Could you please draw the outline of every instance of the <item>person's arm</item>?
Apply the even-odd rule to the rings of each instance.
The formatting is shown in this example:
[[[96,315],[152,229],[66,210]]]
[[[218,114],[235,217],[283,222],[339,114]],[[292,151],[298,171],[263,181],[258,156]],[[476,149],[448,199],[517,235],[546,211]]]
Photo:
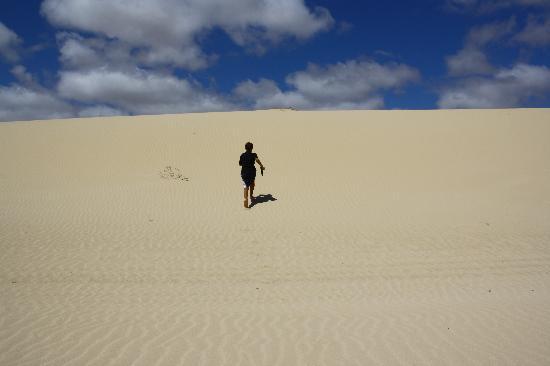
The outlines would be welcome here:
[[[265,170],[265,168],[259,159],[260,158],[256,158],[255,160],[260,166],[262,170]]]

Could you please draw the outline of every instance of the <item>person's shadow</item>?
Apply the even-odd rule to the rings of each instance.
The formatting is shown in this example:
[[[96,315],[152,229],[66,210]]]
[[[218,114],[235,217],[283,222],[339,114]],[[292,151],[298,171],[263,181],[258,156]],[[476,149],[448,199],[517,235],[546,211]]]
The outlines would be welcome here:
[[[277,199],[270,194],[260,194],[262,195],[255,196],[255,198],[252,202],[250,206],[250,208],[258,204],[265,203],[271,201],[276,201]]]

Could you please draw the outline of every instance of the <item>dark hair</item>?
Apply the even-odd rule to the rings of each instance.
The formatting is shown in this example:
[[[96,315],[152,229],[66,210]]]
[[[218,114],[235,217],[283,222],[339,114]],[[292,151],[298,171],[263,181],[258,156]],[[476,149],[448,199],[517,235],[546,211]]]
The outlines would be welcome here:
[[[250,152],[250,150],[251,152],[253,148],[253,144],[251,142],[247,142],[245,145],[245,150]]]

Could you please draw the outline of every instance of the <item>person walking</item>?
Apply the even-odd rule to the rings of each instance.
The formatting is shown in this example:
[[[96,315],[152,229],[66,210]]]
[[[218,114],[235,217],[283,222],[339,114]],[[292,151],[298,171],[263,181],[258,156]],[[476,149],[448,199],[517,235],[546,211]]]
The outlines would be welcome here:
[[[239,164],[241,167],[241,174],[242,182],[244,190],[244,208],[250,208],[248,200],[248,196],[250,193],[250,203],[253,204],[255,197],[254,198],[253,193],[255,186],[255,182],[256,172],[255,161],[259,164],[262,171],[265,170],[265,166],[260,161],[257,154],[252,152],[253,148],[253,144],[250,142],[245,143],[245,152],[240,155]]]

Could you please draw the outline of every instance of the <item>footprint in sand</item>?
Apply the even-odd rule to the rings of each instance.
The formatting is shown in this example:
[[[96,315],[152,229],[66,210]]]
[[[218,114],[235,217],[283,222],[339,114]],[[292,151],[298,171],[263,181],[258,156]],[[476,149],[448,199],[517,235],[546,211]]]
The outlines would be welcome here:
[[[165,167],[160,173],[160,177],[164,179],[171,179],[185,181],[189,181],[189,177],[184,177],[179,168],[170,166]]]

